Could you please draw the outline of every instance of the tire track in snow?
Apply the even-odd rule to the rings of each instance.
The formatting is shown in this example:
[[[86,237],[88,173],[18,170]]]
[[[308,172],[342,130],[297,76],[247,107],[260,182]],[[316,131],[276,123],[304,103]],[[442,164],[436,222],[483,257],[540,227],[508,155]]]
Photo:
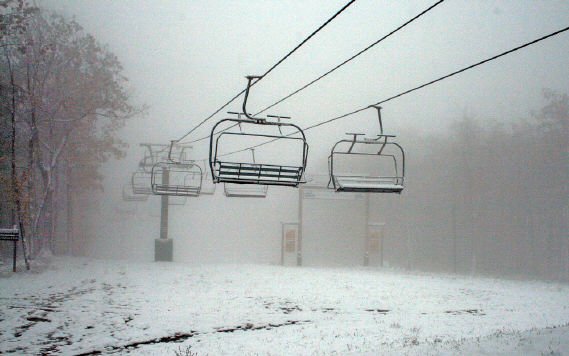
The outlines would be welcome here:
[[[89,356],[100,355],[104,353],[113,353],[128,350],[133,350],[146,345],[152,345],[166,343],[180,343],[197,336],[201,336],[210,335],[216,333],[230,333],[242,331],[273,330],[272,329],[286,326],[306,324],[312,322],[309,320],[289,320],[281,324],[271,323],[259,325],[255,325],[251,323],[246,323],[241,325],[229,327],[220,327],[211,332],[205,332],[191,331],[185,333],[181,332],[166,336],[145,340],[132,342],[124,345],[114,346],[108,346],[101,350],[95,350],[83,353],[77,354],[74,356]]]

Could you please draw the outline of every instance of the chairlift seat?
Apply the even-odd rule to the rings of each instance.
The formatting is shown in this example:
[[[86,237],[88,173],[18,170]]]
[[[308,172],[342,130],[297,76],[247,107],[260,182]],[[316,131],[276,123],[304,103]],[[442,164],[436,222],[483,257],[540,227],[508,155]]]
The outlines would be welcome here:
[[[268,185],[250,184],[245,184],[226,183],[224,186],[224,192],[226,197],[252,198],[265,198],[267,194],[268,190]]]
[[[184,186],[180,185],[158,184],[152,184],[152,192],[157,195],[163,195],[186,196],[198,196],[200,193],[200,186]]]
[[[393,177],[373,177],[351,176],[339,176],[335,176],[336,187],[336,191],[341,192],[359,192],[382,193],[401,193],[404,188],[403,184],[398,184],[401,178]]]
[[[215,165],[216,171],[216,182],[222,182],[244,184],[260,184],[290,186],[295,187],[302,181],[303,167],[274,165],[265,164],[247,163],[223,162],[217,161]]]

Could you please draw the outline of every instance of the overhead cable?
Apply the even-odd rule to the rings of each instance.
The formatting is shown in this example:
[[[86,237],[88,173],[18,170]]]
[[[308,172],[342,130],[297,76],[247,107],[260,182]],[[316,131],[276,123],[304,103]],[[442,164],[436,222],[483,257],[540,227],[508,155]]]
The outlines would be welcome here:
[[[435,3],[417,15],[395,29],[352,56],[320,76],[272,104],[255,114],[256,115],[260,114],[277,105],[297,94],[303,90],[314,84],[325,77],[338,69],[361,55],[397,32],[405,27],[425,14],[446,0],[440,0]]]
[[[569,26],[526,43],[501,53],[480,61],[458,70],[430,81],[387,98],[379,101],[375,103],[355,110],[319,123],[304,128],[303,131],[307,131],[358,113],[363,111],[373,106],[377,106],[408,94],[459,74],[489,62],[540,42],[546,39],[553,37],[569,30]],[[256,148],[278,140],[280,138],[276,138],[244,149],[224,154],[223,156],[233,154],[247,150],[251,148]],[[297,132],[294,132],[286,136],[291,136]]]
[[[358,57],[402,29],[445,1],[446,0],[439,0],[421,12],[398,27],[355,54],[350,57],[318,77],[299,88],[258,112],[254,114],[254,117],[281,103],[302,91],[314,84],[335,71]],[[208,139],[210,135],[191,141],[190,144]],[[217,134],[229,130],[238,124],[235,124],[215,134]]]
[[[259,79],[251,84],[251,86],[255,85],[263,79],[272,71],[282,63],[295,52],[319,32],[332,21],[357,0],[350,0],[339,10],[331,17],[314,31],[294,48],[290,51],[270,68],[263,74],[261,75]],[[186,138],[202,125],[213,117],[244,93],[247,89],[244,89],[236,95],[205,119],[177,140],[178,142]]]

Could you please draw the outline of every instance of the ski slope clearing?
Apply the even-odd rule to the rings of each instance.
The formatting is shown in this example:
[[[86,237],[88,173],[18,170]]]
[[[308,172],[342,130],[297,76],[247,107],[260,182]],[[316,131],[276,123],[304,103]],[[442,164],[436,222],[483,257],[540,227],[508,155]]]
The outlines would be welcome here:
[[[567,354],[569,350],[569,286],[555,283],[514,281],[363,268],[301,268],[259,265],[216,265],[194,266],[178,263],[141,263],[58,257],[52,259],[45,269],[36,273],[5,273],[0,279],[0,354],[36,354],[95,355],[99,354],[174,355],[232,355],[255,354],[267,355],[346,354]]]

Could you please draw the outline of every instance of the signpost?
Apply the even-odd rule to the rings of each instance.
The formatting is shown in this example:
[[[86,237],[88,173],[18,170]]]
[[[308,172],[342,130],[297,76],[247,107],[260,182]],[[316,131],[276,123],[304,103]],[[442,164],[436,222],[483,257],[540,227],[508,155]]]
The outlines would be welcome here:
[[[10,228],[5,229],[7,228],[0,229],[0,241],[12,241],[13,243],[13,272],[16,272],[17,249],[17,243],[20,239],[20,231],[15,224],[14,227],[10,229]]]

